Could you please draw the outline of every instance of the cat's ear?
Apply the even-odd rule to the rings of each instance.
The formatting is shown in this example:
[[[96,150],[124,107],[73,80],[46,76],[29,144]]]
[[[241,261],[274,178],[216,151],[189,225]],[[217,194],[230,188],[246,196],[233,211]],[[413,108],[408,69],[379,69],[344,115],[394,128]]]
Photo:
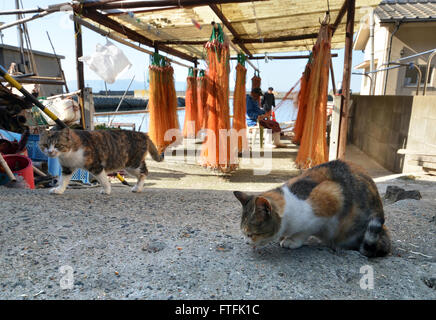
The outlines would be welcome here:
[[[256,208],[256,212],[261,212],[269,216],[271,214],[272,208],[270,202],[265,198],[261,196],[260,196],[256,198],[255,202]]]
[[[233,192],[236,198],[240,201],[243,206],[247,204],[250,198],[250,196],[245,193],[239,191],[235,191]]]

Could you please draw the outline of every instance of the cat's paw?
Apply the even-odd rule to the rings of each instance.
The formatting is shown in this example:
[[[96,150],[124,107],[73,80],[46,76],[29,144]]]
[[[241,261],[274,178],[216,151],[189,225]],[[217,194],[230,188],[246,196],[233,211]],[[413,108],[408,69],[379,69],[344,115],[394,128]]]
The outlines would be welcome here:
[[[140,188],[136,185],[133,187],[132,187],[131,191],[135,193],[139,193],[142,192],[142,188]]]
[[[50,189],[49,193],[52,194],[60,195],[64,193],[65,189],[64,191],[63,189],[59,187],[55,187],[55,188]]]
[[[292,249],[296,249],[302,246],[304,242],[299,239],[286,238],[280,241],[280,246],[284,248]]]
[[[101,192],[99,193],[103,194],[110,195],[111,191],[111,189],[103,189],[99,191]]]

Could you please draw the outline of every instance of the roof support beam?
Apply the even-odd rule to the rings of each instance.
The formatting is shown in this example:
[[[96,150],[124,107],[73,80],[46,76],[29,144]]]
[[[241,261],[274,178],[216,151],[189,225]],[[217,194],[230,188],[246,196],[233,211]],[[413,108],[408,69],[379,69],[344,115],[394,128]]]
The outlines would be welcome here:
[[[349,0],[344,0],[344,2],[339,11],[334,23],[333,22],[332,31],[332,38],[334,34],[340,23],[341,23],[344,16],[347,11],[348,1]]]
[[[307,55],[303,55],[285,56],[268,56],[267,54],[266,58],[272,60],[286,60],[303,59],[307,59],[311,56]],[[265,59],[265,56],[253,56],[248,59],[252,60],[261,60]],[[332,52],[331,57],[337,57],[338,55],[337,53],[333,53]],[[238,57],[232,57],[229,59],[234,60],[238,59],[236,58]]]
[[[244,44],[251,43],[268,43],[277,42],[292,41],[308,39],[313,39],[318,37],[318,33],[311,33],[309,34],[283,36],[271,38],[264,38],[263,40],[259,39],[237,38],[233,39],[232,42],[240,46]],[[179,40],[165,40],[161,41],[156,41],[159,43],[165,45],[201,45],[208,41],[206,40],[191,40],[187,41]]]
[[[130,9],[152,7],[161,7],[174,6],[178,7],[193,6],[201,6],[214,4],[237,3],[241,3],[257,1],[267,1],[265,0],[205,0],[201,1],[195,0],[156,0],[152,1],[99,1],[86,3],[82,4],[84,8],[92,8],[101,10],[120,9]]]
[[[239,35],[221,11],[217,6],[216,4],[209,4],[210,7],[218,17],[221,21],[232,34],[234,38],[232,42],[236,41],[241,38],[240,37]],[[244,44],[238,44],[238,45],[242,50],[244,53],[250,57],[252,56],[251,52],[246,48]]]
[[[180,58],[188,61],[193,62],[198,59],[183,52],[179,51],[175,49],[158,43],[127,27],[120,24],[116,21],[94,10],[84,10],[80,12],[83,16],[92,20],[108,28],[126,36],[131,40],[135,41],[147,46],[157,48],[159,50]]]
[[[261,39],[257,38],[251,39],[245,39],[241,38],[237,39],[234,39],[233,42],[239,45],[239,44],[250,43],[265,43],[278,42],[291,41],[309,39],[317,38],[318,37],[318,33],[309,33],[311,34],[294,35],[284,36],[269,38],[265,38]]]
[[[109,38],[120,43],[147,54],[152,55],[154,54],[154,51],[148,50],[142,47],[138,46],[133,43],[115,35],[114,34],[97,27],[94,25],[74,15],[73,18],[74,22],[91,30],[101,35]],[[177,64],[184,67],[190,68],[191,66],[182,63],[172,59],[166,57],[166,60],[175,64]],[[196,65],[197,61],[194,61],[194,65]]]

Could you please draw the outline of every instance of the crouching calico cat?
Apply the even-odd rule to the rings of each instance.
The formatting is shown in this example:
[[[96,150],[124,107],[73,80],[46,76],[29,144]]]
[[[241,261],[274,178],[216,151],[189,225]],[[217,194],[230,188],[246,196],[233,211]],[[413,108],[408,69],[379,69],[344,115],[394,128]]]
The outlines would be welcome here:
[[[56,131],[48,131],[41,134],[40,143],[40,149],[50,157],[59,157],[59,161],[62,168],[62,173],[58,187],[51,189],[50,192],[56,194],[62,194],[65,190],[69,183],[74,171],[79,168],[84,169],[92,173],[103,187],[102,193],[110,194],[112,188],[106,174],[124,169],[130,174],[138,178],[136,185],[132,189],[133,192],[141,192],[148,172],[145,160],[148,151],[153,159],[159,162],[163,160],[152,141],[146,133],[122,130],[102,130],[90,131],[74,130],[67,128]]]
[[[254,196],[237,191],[233,192],[243,207],[241,225],[242,232],[256,245],[263,245],[271,241],[280,241],[280,246],[293,249],[301,247],[310,236],[315,236],[333,248],[338,248],[358,250],[364,255],[370,257],[388,255],[391,246],[388,232],[384,224],[384,213],[382,203],[375,183],[363,170],[352,163],[337,160],[322,164],[306,171],[301,175],[290,180],[280,187]]]

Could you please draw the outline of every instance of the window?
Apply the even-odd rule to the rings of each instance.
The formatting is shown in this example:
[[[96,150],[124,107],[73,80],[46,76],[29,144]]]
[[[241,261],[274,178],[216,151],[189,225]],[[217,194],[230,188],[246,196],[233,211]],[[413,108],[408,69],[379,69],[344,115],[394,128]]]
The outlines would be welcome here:
[[[411,67],[406,67],[405,78],[404,86],[415,86],[417,85],[418,77],[419,77],[418,72],[414,66],[409,66]],[[426,70],[427,66],[425,65],[418,65],[418,66],[421,71],[422,76],[420,84],[421,86],[424,85],[425,80],[426,76]],[[429,76],[427,84],[431,86],[434,71],[435,67],[434,66],[430,66],[430,76]]]

